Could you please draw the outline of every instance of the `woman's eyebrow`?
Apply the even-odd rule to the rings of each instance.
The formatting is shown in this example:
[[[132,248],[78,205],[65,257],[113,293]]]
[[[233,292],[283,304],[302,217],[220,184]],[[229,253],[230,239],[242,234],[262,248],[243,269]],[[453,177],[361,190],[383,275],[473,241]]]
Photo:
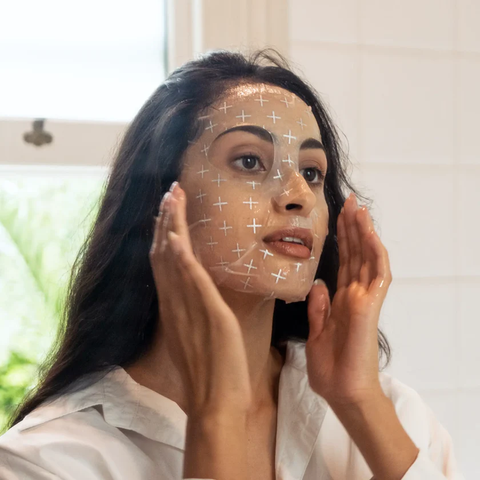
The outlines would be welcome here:
[[[253,125],[240,125],[226,130],[216,137],[212,143],[214,142],[224,135],[236,131],[243,131],[254,134],[262,140],[266,141],[273,144],[273,139],[271,134],[266,130],[261,127]]]
[[[261,127],[253,125],[240,125],[226,130],[216,137],[215,141],[225,134],[230,133],[236,131],[243,131],[254,134],[262,140],[266,141],[273,144],[273,140],[276,139],[275,135],[269,132]],[[308,138],[301,143],[300,150],[309,149],[320,149],[324,151],[325,149],[323,145],[320,140],[313,138]]]
[[[325,149],[322,143],[317,139],[311,138],[309,138],[302,142],[302,143],[300,147],[300,150],[309,149],[320,149],[324,151],[325,151]]]

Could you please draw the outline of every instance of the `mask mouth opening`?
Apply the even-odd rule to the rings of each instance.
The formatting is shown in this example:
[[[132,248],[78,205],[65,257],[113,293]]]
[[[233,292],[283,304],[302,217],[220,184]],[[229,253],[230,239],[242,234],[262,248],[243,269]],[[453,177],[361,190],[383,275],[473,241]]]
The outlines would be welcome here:
[[[286,242],[297,244],[302,244],[307,247],[311,252],[313,244],[313,235],[311,231],[307,229],[301,228],[290,227],[288,228],[284,228],[271,233],[262,239],[265,243],[277,241],[281,241]]]

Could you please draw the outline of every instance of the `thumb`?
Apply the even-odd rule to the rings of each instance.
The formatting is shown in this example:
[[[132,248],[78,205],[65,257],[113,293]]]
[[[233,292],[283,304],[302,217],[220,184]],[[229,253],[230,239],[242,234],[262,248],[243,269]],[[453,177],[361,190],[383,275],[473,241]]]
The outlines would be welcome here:
[[[331,309],[328,289],[324,281],[320,279],[316,279],[310,291],[308,301],[308,315],[310,330],[309,339],[314,338],[321,334]]]

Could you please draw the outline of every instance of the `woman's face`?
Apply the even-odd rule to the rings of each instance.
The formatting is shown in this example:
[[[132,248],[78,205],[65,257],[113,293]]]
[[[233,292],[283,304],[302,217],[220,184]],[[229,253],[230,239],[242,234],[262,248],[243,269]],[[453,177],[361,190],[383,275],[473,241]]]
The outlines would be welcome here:
[[[328,230],[328,211],[324,194],[323,176],[327,169],[327,162],[318,125],[309,107],[295,95],[281,88],[263,84],[243,84],[229,90],[223,98],[199,118],[201,126],[201,134],[186,150],[180,184],[187,196],[187,219],[195,254],[219,286],[267,298],[279,298],[288,302],[304,300],[311,287]]]

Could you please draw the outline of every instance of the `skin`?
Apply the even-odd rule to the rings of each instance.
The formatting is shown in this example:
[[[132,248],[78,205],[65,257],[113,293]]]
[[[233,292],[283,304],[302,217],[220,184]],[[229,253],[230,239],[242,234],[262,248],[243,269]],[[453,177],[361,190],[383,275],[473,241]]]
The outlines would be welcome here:
[[[215,105],[200,117],[201,134],[186,152],[180,183],[188,198],[187,212],[190,235],[195,253],[213,277],[217,286],[225,290],[234,290],[265,299],[279,298],[288,302],[304,300],[312,284],[328,228],[328,211],[323,189],[323,176],[327,170],[327,162],[318,125],[306,104],[288,91],[267,85],[247,85],[234,87]],[[306,259],[284,256],[270,250],[263,240],[270,233],[289,226],[304,227],[312,232],[313,248]],[[225,222],[229,230],[221,230]],[[247,296],[245,302],[254,301]]]
[[[349,195],[337,221],[340,262],[337,291],[331,304],[326,285],[309,285],[308,315],[310,326],[310,334],[306,345],[307,371],[311,390],[325,398],[357,445],[377,479],[400,479],[416,459],[418,450],[402,426],[389,399],[383,394],[378,377],[378,326],[380,311],[392,280],[388,253],[374,229],[372,220],[366,207],[359,208],[354,195]],[[269,281],[267,274],[258,284],[258,294],[244,292],[226,282],[218,282],[218,291],[237,318],[244,341],[253,400],[247,414],[252,418],[277,406],[279,375],[284,362],[282,355],[270,346],[273,318],[274,301],[265,297],[264,283]],[[187,403],[186,394],[176,368],[176,360],[163,343],[160,332],[150,352],[127,370],[136,381],[172,399],[186,412]],[[302,206],[298,209],[287,209],[288,201],[282,205],[274,202],[277,194],[273,189],[270,199],[274,207],[263,213],[280,220],[302,212],[307,217],[314,209],[314,204],[324,202],[323,189],[314,202],[309,188],[299,188],[294,204]],[[176,189],[186,196],[187,211],[194,212],[196,207],[192,203],[198,188],[193,179],[201,157],[198,152],[187,155],[189,166],[182,177],[182,189]],[[320,209],[314,220],[314,229],[325,234],[319,240],[323,246],[328,218]],[[297,289],[296,294],[303,296],[304,282],[292,281],[288,288]],[[318,162],[324,162],[322,150],[317,150]],[[212,266],[208,256],[202,259],[206,267]],[[195,225],[195,214],[187,223]],[[224,153],[232,146],[227,142]],[[155,365],[162,365],[161,371],[156,370]],[[194,250],[195,242],[196,235],[192,235]]]
[[[304,299],[310,290],[328,229],[328,214],[321,177],[313,169],[326,172],[328,167],[325,153],[321,146],[321,134],[308,106],[296,96],[286,90],[261,85],[241,87],[231,91],[208,111],[208,117],[203,120],[206,126],[211,122],[220,126],[212,131],[207,128],[186,152],[180,182],[187,199],[187,219],[192,246],[203,266],[209,270],[223,298],[238,319],[245,344],[253,399],[250,413],[252,417],[277,405],[279,376],[285,359],[282,353],[270,346],[275,298],[293,301]],[[159,333],[149,354],[127,370],[139,382],[177,402],[185,412],[187,407],[186,393],[176,372],[177,359],[172,357],[163,344],[163,336]],[[261,240],[266,234],[292,224],[302,226],[310,221],[314,242],[312,252],[316,256],[311,260],[275,255],[264,260],[260,249],[266,245]],[[251,125],[262,127],[263,123],[278,141],[274,144],[246,131],[234,131],[221,135],[227,130],[239,125]],[[258,156],[268,171],[262,173],[256,163],[253,173],[241,169],[241,157],[251,152]],[[254,288],[245,291],[240,281],[245,279],[243,264],[252,259],[259,273],[250,281]],[[233,225],[232,234],[225,238],[218,229],[225,218]],[[252,216],[264,227],[255,233],[245,226],[251,221]],[[210,197],[216,200],[219,194],[228,204],[221,209],[206,200]],[[277,285],[271,272],[289,272],[285,281]],[[220,256],[229,261],[227,274],[217,266]],[[231,252],[237,243],[246,250],[240,258]],[[258,202],[251,211],[242,201],[252,197]],[[211,182],[219,175],[228,180],[228,187]],[[311,148],[299,149],[308,138],[318,140]],[[274,179],[277,167],[281,168],[285,178],[281,183]],[[256,187],[255,193],[247,182],[252,180],[262,182],[262,188]],[[294,141],[283,140],[282,135],[289,131],[297,137]],[[242,110],[251,115],[242,122],[235,117]],[[213,250],[206,244],[212,238],[220,244]],[[199,221],[205,216],[212,219],[207,228]],[[202,203],[196,198],[200,190],[207,196]],[[162,373],[156,371],[150,365],[163,365]],[[267,118],[273,111],[282,120]],[[289,154],[294,163],[281,163]],[[210,170],[203,175],[197,174],[202,168]],[[224,104],[233,106],[225,114]],[[294,263],[302,263],[298,273]],[[208,159],[202,150],[208,147]],[[257,101],[261,94],[263,108]],[[281,102],[284,98],[289,103],[288,107]],[[273,289],[276,296],[269,297]],[[283,194],[285,190],[290,191],[288,196]],[[296,123],[301,119],[304,126]]]

